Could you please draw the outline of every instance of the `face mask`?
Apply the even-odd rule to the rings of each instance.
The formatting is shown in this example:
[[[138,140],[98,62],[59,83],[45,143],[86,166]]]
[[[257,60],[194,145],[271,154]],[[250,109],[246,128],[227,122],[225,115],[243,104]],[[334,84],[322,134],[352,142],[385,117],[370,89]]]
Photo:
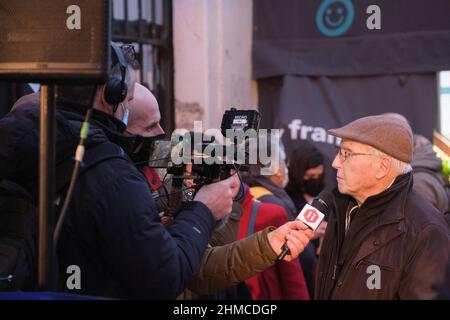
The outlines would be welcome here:
[[[127,127],[128,124],[129,114],[129,110],[127,109],[125,109],[124,115],[122,121]]]
[[[315,197],[316,196],[322,191],[324,187],[324,183],[323,176],[320,177],[315,179],[304,180],[304,192],[311,196]]]
[[[127,127],[128,123],[129,117],[129,112],[128,108],[125,108],[121,102],[120,106],[122,109],[124,113],[123,114],[122,121]]]
[[[131,153],[130,157],[135,164],[136,165],[147,165],[151,155],[153,154],[155,146],[155,142],[156,140],[160,140],[166,136],[164,134],[156,136],[152,137],[139,137],[138,141],[136,145],[135,150],[133,153]]]

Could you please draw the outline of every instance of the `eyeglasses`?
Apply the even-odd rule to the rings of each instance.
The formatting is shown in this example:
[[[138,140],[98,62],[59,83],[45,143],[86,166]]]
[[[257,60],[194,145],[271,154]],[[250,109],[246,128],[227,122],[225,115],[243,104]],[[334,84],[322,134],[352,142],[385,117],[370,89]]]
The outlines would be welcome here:
[[[347,158],[354,156],[358,156],[362,155],[369,156],[379,156],[381,155],[374,154],[362,153],[358,153],[345,150],[340,147],[337,147],[336,150],[336,157],[338,154],[339,158],[339,159],[342,163],[347,160]]]

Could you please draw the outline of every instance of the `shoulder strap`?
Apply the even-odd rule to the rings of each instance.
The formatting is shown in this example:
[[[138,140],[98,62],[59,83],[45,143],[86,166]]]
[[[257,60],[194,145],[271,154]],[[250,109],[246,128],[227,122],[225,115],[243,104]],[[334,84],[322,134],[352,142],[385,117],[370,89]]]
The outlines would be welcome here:
[[[249,223],[247,232],[247,236],[248,236],[254,233],[254,227],[258,211],[259,206],[261,202],[258,200],[254,199],[254,201],[252,205],[252,209]]]
[[[258,199],[266,195],[272,195],[273,193],[264,187],[260,186],[253,186],[255,187],[251,187],[250,190],[251,195],[256,199]]]

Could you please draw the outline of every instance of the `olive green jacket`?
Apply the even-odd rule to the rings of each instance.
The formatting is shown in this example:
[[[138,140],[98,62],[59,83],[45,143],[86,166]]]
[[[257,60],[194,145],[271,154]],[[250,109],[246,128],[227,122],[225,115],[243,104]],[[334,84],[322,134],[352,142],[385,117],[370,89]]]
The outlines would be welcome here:
[[[273,250],[268,240],[267,234],[276,228],[269,227],[248,237],[225,245],[213,247],[209,246],[204,255],[198,271],[190,284],[189,289],[198,294],[205,294],[212,293],[239,283],[272,266],[276,261],[277,255]]]

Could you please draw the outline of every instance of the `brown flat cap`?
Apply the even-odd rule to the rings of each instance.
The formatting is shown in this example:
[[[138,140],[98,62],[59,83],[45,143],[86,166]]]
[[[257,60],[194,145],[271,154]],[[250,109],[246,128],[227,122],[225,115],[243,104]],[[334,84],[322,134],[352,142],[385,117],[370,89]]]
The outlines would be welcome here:
[[[411,163],[413,151],[413,136],[412,131],[409,125],[406,121],[390,115],[386,114],[382,115],[370,116],[358,119],[340,128],[328,130],[331,135],[369,145],[397,159],[407,163]]]

